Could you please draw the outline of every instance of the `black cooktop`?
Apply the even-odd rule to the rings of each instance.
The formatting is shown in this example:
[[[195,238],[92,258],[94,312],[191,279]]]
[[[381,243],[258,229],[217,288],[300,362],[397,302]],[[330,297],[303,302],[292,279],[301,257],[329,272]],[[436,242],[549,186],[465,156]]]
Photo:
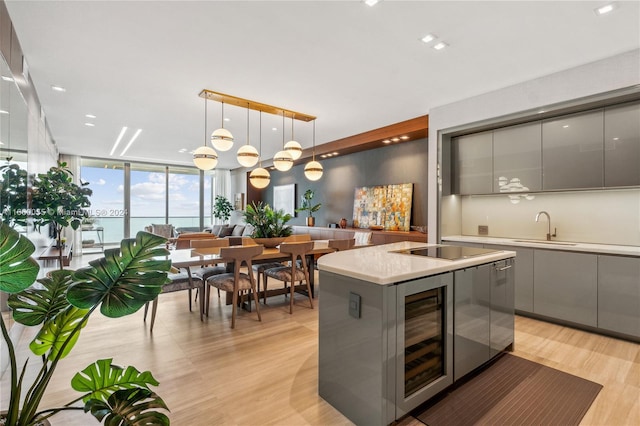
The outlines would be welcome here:
[[[484,255],[497,252],[496,250],[472,247],[441,245],[440,246],[426,247],[396,251],[399,253],[413,255],[430,257],[449,260],[458,260],[476,256]]]

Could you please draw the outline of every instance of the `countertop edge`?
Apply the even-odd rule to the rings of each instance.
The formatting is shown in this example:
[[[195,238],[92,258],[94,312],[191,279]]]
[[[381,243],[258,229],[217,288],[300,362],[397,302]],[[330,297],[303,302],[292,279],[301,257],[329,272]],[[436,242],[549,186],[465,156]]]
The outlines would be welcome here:
[[[640,247],[633,246],[588,243],[566,242],[575,245],[550,244],[543,241],[538,242],[528,241],[514,241],[519,238],[507,238],[493,237],[473,236],[454,235],[442,237],[442,240],[445,245],[447,241],[456,242],[478,243],[507,246],[522,247],[539,249],[602,254],[618,255],[636,257],[640,257]]]

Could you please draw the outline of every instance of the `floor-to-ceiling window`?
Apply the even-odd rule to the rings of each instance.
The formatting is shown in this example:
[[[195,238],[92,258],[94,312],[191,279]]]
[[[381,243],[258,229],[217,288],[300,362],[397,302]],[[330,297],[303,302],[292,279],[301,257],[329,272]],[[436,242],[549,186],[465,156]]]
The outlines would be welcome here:
[[[124,164],[120,162],[104,160],[82,159],[81,176],[83,181],[88,182],[93,193],[90,198],[91,202],[89,221],[96,227],[102,227],[104,231],[104,243],[115,243],[124,238],[124,221],[127,213],[124,208]],[[83,236],[84,246],[89,246],[98,241],[95,233],[85,232]]]
[[[169,223],[167,220],[167,191],[166,168],[163,166],[147,164],[131,163],[130,172],[130,235],[135,236],[137,232],[145,230],[145,227],[154,224],[162,224]]]
[[[168,203],[169,209],[168,222],[177,228],[181,227],[200,228],[200,175],[199,170],[193,168],[170,166],[168,169]]]

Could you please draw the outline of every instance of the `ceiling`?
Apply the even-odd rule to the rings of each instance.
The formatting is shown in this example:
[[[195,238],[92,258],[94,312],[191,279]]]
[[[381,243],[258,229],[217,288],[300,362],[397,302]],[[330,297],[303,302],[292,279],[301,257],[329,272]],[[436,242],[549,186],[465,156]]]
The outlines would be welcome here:
[[[597,17],[593,10],[607,1],[521,1],[499,2],[473,1],[382,1],[372,8],[359,1],[52,1],[6,0],[7,6],[52,134],[60,152],[100,158],[192,165],[190,152],[205,142],[204,100],[198,96],[203,88],[316,116],[316,144],[322,144],[428,114],[431,108],[635,49],[640,47],[640,1],[618,1],[616,11]],[[280,117],[262,113],[262,155],[267,160],[291,138],[292,120]],[[227,127],[237,139],[231,151],[219,152],[221,168],[236,168],[235,150],[247,141],[247,109],[226,105]],[[312,146],[313,124],[295,120],[294,136],[306,149]],[[221,103],[209,101],[207,134],[221,126]],[[250,112],[249,142],[259,147],[259,112]],[[450,46],[438,51],[419,39],[431,32]],[[137,128],[143,130],[123,157],[119,154]],[[123,125],[129,128],[116,152],[109,155]],[[52,84],[66,88],[64,93],[51,90]]]

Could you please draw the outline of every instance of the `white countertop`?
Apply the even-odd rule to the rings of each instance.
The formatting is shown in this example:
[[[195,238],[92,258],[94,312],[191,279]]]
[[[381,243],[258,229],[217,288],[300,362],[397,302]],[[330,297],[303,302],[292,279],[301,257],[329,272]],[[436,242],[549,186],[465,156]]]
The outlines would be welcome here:
[[[455,261],[397,253],[393,251],[424,247],[432,247],[438,245],[405,241],[390,244],[371,246],[362,248],[331,253],[320,257],[317,262],[319,270],[331,272],[381,285],[387,285],[399,282],[428,276],[509,258],[514,257],[516,252],[510,251],[498,251],[491,254],[472,257]]]
[[[613,245],[603,244],[581,243],[554,241],[549,242],[542,240],[539,241],[527,239],[486,237],[482,236],[466,236],[457,235],[451,236],[441,237],[444,245],[447,241],[486,244],[505,245],[517,247],[527,247],[541,249],[557,250],[577,252],[581,252],[601,254],[608,254],[630,256],[640,257],[640,247],[636,246]]]

